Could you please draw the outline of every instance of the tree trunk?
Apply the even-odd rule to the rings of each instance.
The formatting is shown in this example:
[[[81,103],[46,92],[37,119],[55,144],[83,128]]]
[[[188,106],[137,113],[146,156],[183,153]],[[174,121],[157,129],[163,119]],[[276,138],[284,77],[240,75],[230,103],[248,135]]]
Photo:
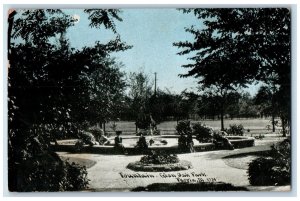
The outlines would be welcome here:
[[[138,128],[136,122],[135,124],[136,134],[138,132]]]
[[[224,131],[224,112],[222,109],[220,116],[221,114],[221,131]]]
[[[284,117],[281,117],[282,131],[282,132],[283,135],[281,136],[286,137],[286,121]]]
[[[275,116],[273,112],[272,117],[272,132],[275,132]]]

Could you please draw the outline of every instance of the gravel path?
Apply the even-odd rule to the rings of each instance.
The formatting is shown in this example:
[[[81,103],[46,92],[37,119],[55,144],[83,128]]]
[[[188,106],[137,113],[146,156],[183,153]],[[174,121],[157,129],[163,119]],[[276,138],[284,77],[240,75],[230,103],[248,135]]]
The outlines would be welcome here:
[[[127,164],[130,162],[138,161],[142,156],[112,155],[88,154],[80,154],[60,153],[61,156],[68,157],[86,159],[91,160],[97,163],[88,169],[88,176],[90,180],[90,189],[93,191],[129,191],[134,188],[142,186],[146,186],[153,183],[163,183],[186,182],[192,183],[203,182],[221,182],[230,183],[236,186],[249,186],[246,164],[254,158],[251,153],[268,150],[271,148],[269,142],[266,144],[260,143],[261,145],[253,147],[238,149],[232,151],[228,150],[224,150],[207,152],[202,152],[187,154],[179,154],[178,156],[180,160],[186,160],[192,162],[193,168],[188,170],[173,172],[161,173],[163,172],[135,172],[126,168]],[[249,153],[250,155],[242,159],[237,157],[235,158],[223,158],[232,155],[239,155]],[[266,190],[265,188],[251,187],[251,190]],[[269,187],[268,192],[270,189],[276,191],[277,187]]]

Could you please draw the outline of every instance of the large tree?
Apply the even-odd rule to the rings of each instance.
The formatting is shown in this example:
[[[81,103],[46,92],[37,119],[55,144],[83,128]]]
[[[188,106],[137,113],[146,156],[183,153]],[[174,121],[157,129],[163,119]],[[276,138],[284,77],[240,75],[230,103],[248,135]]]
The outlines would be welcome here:
[[[103,106],[111,107],[111,103],[105,100],[118,96],[123,87],[120,73],[109,56],[111,52],[124,50],[129,47],[121,42],[118,36],[106,44],[97,43],[92,47],[85,47],[81,51],[71,48],[65,34],[68,28],[74,25],[75,19],[60,10],[46,10],[34,9],[32,10],[17,10],[9,19],[9,28],[8,32],[9,42],[9,57],[10,66],[8,74],[9,81],[8,90],[9,121],[8,126],[8,152],[9,190],[14,191],[48,191],[73,190],[84,188],[86,184],[84,177],[86,173],[78,171],[78,175],[74,174],[72,179],[66,169],[71,168],[76,168],[69,165],[66,166],[50,148],[50,141],[53,133],[70,134],[75,135],[82,127],[87,120],[91,120],[91,115],[85,112],[89,104],[104,97],[105,102]],[[115,30],[113,19],[119,20],[118,10],[85,10],[90,14],[91,26],[102,26]],[[103,78],[103,74],[112,78],[108,81]],[[106,87],[116,83],[112,89]],[[93,85],[90,83],[96,83],[97,87]],[[108,114],[104,114],[105,119]]]
[[[245,87],[255,81],[261,81],[267,83],[272,82],[273,85],[278,85],[281,96],[282,117],[285,121],[290,119],[289,113],[290,101],[290,74],[291,70],[290,65],[290,11],[285,8],[231,8],[221,9],[218,8],[214,9],[181,9],[185,13],[193,13],[199,20],[199,24],[186,29],[187,32],[193,34],[195,40],[191,42],[187,41],[174,43],[175,46],[184,49],[178,54],[181,55],[195,53],[190,59],[192,63],[182,66],[191,70],[180,76],[185,77],[193,76],[199,79],[199,83],[205,88],[209,88],[215,86],[224,90],[230,90]]]
[[[138,71],[140,72],[133,72],[129,74],[128,87],[129,88],[128,95],[130,99],[130,106],[129,106],[136,123],[136,131],[140,126],[144,127],[144,123],[141,119],[148,119],[150,118],[145,118],[150,115],[149,102],[150,98],[153,94],[151,81],[148,75],[142,71]],[[150,126],[150,121],[149,124]]]

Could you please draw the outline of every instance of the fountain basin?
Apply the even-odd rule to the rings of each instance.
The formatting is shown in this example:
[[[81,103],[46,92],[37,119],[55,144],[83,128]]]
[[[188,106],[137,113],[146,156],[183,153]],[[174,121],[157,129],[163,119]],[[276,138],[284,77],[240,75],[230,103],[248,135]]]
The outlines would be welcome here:
[[[154,143],[149,147],[150,150],[157,151],[163,151],[169,153],[179,153],[178,146],[178,135],[165,135],[161,136],[145,136],[148,143],[150,139],[154,139]],[[116,154],[114,148],[114,137],[110,137],[110,145],[96,145],[92,146],[84,145],[84,146],[81,152],[88,153],[112,154]],[[226,136],[229,140],[234,146],[234,148],[241,148],[254,146],[254,138],[250,137],[240,136]],[[52,146],[55,151],[76,152],[75,148],[75,144],[78,139],[72,139],[70,140],[62,140],[58,141],[58,145],[54,145]],[[127,153],[136,153],[135,145],[138,140],[139,136],[122,136],[123,140],[123,144]],[[209,151],[216,150],[214,143],[200,143],[194,138],[194,148],[196,152]],[[161,142],[166,140],[167,144]]]

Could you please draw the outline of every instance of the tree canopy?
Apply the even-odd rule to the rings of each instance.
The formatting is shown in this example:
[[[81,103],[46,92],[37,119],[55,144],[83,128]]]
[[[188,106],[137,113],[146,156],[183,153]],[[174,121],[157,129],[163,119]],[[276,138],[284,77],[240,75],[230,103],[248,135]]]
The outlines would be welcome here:
[[[183,41],[174,43],[174,45],[182,50],[177,54],[182,55],[186,55],[194,54],[188,59],[192,62],[181,67],[189,69],[187,73],[179,76],[184,77],[194,77],[199,79],[199,84],[204,88],[209,88],[214,87],[225,92],[245,87],[249,84],[260,81],[277,87],[279,95],[281,94],[280,104],[281,110],[281,117],[287,120],[290,119],[289,111],[290,107],[290,86],[291,82],[290,49],[291,40],[290,19],[290,10],[286,8],[227,8],[219,9],[198,8],[196,9],[179,9],[184,13],[193,13],[199,20],[199,24],[184,29],[195,37],[193,41]]]
[[[78,188],[86,186],[86,180],[78,181],[73,184],[63,183],[65,169],[73,166],[64,165],[57,155],[50,150],[50,141],[62,135],[76,136],[84,126],[86,122],[94,123],[98,121],[103,121],[112,117],[121,98],[125,86],[124,75],[120,70],[116,61],[109,55],[113,52],[123,51],[131,47],[122,42],[119,35],[106,44],[96,41],[93,47],[85,47],[81,50],[77,50],[71,47],[65,35],[68,28],[74,25],[76,20],[71,16],[66,14],[61,10],[49,10],[34,9],[30,10],[18,10],[9,19],[10,27],[9,34],[10,40],[8,56],[10,64],[8,75],[9,80],[8,93],[9,119],[9,131],[8,135],[9,143],[9,189],[13,191],[44,191],[71,190],[68,185]],[[117,34],[113,20],[121,20],[118,10],[109,10],[97,9],[95,10],[86,10],[91,21],[90,26],[98,28],[103,24],[105,28],[110,29]],[[43,171],[51,160],[55,161],[61,165],[47,171]],[[79,170],[78,175],[71,175],[80,179],[85,173]],[[45,186],[39,184],[43,179],[50,182]],[[39,172],[34,178],[30,170]],[[57,179],[51,180],[54,175]]]

